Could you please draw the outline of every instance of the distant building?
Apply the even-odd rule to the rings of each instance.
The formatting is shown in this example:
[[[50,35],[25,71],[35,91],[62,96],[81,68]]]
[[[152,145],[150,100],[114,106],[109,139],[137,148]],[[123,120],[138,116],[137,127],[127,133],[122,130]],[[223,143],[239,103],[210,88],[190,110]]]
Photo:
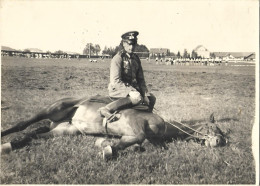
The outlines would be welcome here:
[[[248,59],[253,58],[255,58],[255,53],[251,52],[213,52],[210,54],[216,57],[214,58],[225,60],[245,60],[248,56]]]
[[[9,47],[3,46],[1,48],[1,56],[10,56],[17,57],[34,58],[65,58],[69,59],[74,58],[80,59],[78,58],[87,58],[83,55],[81,55],[77,53],[73,52],[62,53],[60,54],[48,52],[43,52],[42,50],[35,48],[28,48],[23,51],[21,50],[17,50]]]
[[[170,55],[170,50],[166,48],[151,48],[150,51],[150,57],[155,57],[156,59],[156,57],[160,58],[164,58],[166,56]]]
[[[5,46],[1,46],[1,50],[6,51],[17,51],[17,50],[10,47]]]
[[[196,52],[198,57],[206,58],[210,58],[210,51],[209,53],[208,49],[207,49],[202,45],[197,46],[194,50],[194,52]]]
[[[34,53],[43,53],[43,51],[37,48],[28,48],[24,50],[27,50]]]
[[[253,53],[249,55],[244,58],[244,60],[250,61],[254,61],[255,59],[255,53]]]

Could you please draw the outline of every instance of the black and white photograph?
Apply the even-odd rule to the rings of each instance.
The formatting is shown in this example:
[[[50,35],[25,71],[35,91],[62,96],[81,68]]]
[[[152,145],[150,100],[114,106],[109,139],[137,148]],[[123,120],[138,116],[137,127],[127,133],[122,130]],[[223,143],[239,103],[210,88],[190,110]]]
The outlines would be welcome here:
[[[0,0],[1,87],[1,152],[0,185],[19,184],[76,184],[87,185],[100,184],[179,185],[259,185],[259,0],[253,0],[186,0],[182,1],[176,0],[130,0],[126,1],[100,0],[47,1],[41,0]]]

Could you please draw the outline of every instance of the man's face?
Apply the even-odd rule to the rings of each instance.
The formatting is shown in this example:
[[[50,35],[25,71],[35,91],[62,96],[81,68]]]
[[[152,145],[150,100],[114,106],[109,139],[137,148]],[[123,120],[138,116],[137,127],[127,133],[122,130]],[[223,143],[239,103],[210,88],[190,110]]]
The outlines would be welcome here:
[[[130,44],[127,42],[123,42],[123,46],[126,52],[130,54],[133,53],[133,52],[135,48],[136,44],[132,43]]]

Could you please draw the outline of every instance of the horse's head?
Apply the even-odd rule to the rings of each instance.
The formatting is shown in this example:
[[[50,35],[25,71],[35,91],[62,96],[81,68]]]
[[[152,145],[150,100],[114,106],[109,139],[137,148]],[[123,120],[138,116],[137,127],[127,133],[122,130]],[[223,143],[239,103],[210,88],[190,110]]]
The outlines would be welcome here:
[[[194,123],[189,125],[179,122],[173,120],[173,121],[169,122],[165,122],[165,126],[164,138],[167,139],[183,139],[187,141],[189,140],[193,140],[197,142],[199,142],[203,145],[210,147],[214,147],[223,146],[227,143],[224,133],[220,130],[215,123],[214,115],[212,114],[211,113],[210,119],[210,123],[200,123],[194,124]]]
[[[205,142],[204,140],[205,145],[209,147],[213,147],[224,146],[226,143],[226,141],[223,136],[221,136],[217,135],[219,136],[214,136],[206,137]]]
[[[209,123],[205,124],[201,125],[202,126],[198,128],[200,133],[202,133],[206,135],[201,139],[203,140],[202,143],[209,147],[215,147],[224,146],[226,144],[226,140],[222,131],[213,123],[207,124]]]

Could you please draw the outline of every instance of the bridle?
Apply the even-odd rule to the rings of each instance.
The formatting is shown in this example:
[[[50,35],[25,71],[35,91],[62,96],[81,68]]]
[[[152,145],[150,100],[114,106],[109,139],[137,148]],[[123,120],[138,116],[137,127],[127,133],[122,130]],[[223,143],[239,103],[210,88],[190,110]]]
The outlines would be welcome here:
[[[197,136],[196,136],[182,129],[176,125],[168,121],[165,121],[168,123],[184,133],[190,136],[191,137],[196,138],[201,140],[211,138],[212,138],[214,137],[208,134],[205,134],[197,130],[192,128],[187,125],[177,121],[173,120],[175,122],[195,132],[198,134],[199,134],[203,137]],[[167,125],[165,124],[166,127],[165,128],[164,134],[166,133]]]

